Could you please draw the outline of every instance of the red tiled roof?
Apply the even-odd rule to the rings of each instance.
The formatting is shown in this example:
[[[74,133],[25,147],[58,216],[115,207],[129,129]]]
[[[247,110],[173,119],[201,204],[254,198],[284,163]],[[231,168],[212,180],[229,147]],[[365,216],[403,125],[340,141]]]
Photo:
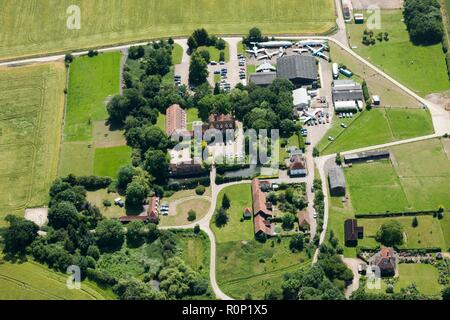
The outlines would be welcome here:
[[[261,191],[259,181],[258,179],[254,179],[252,182],[252,190],[253,210],[253,214],[256,215],[259,213],[262,213],[268,216],[272,216],[272,214],[267,208],[266,202],[266,198],[265,194]]]
[[[174,104],[167,109],[166,114],[166,133],[169,137],[170,136],[175,132],[178,130],[184,130],[186,127],[186,112],[178,104]]]
[[[298,222],[300,227],[306,226],[310,226],[310,220],[309,215],[306,211],[302,211],[297,214],[298,218]]]

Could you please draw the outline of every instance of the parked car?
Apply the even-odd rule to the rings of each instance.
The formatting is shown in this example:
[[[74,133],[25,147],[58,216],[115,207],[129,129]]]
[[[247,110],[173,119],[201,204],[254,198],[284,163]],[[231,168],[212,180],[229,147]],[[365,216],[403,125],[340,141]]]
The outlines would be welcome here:
[[[217,62],[216,61],[212,61],[211,60],[210,65],[217,65]]]

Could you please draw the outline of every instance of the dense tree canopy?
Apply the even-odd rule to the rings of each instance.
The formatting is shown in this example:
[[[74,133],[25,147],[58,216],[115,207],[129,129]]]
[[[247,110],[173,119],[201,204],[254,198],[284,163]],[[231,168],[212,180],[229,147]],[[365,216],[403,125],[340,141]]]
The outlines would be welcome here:
[[[393,220],[383,224],[378,232],[377,231],[376,240],[386,246],[392,246],[401,245],[403,242],[403,226],[397,221]]]
[[[421,44],[432,44],[440,42],[444,34],[442,19],[439,2],[436,0],[405,0],[404,7],[404,19],[412,41]]]
[[[13,254],[24,253],[26,248],[32,243],[37,236],[37,233],[39,229],[37,225],[32,222],[16,216],[9,215],[4,219],[9,223],[9,227],[5,231],[3,235],[4,251],[7,254]]]
[[[116,220],[102,220],[98,225],[95,231],[98,246],[102,249],[107,251],[116,250],[121,247],[124,241],[124,232],[122,224]]]

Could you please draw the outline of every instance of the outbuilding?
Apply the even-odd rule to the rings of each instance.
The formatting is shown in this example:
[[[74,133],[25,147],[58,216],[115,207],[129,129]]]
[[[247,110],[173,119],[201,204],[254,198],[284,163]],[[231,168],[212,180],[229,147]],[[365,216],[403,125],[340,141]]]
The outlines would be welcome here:
[[[332,196],[336,196],[337,197],[341,196],[345,196],[346,192],[346,183],[344,173],[342,168],[340,167],[335,167],[329,170],[329,182],[330,192]]]

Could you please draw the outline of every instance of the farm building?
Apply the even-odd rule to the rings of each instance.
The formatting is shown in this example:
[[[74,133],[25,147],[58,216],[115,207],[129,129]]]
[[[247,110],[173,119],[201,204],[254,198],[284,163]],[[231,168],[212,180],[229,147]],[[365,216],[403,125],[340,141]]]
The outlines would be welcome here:
[[[361,85],[351,80],[335,80],[333,83],[332,90],[333,102],[344,101],[363,101],[363,91]]]
[[[277,76],[276,72],[263,72],[259,73],[254,73],[250,75],[249,82],[250,82],[256,85],[263,86],[263,87],[268,86],[273,83],[273,82],[277,77]]]
[[[335,167],[329,170],[329,182],[330,192],[332,196],[345,196],[346,192],[346,183],[344,173],[342,168],[340,167]]]
[[[293,101],[294,107],[296,111],[301,111],[304,109],[309,107],[311,99],[308,93],[306,88],[300,88],[293,91]]]
[[[268,220],[273,217],[272,204],[267,202],[265,194],[261,191],[260,183],[258,179],[253,179],[252,184],[252,196],[253,208],[254,224],[254,228],[255,236],[259,237],[263,235],[270,236],[274,236],[274,224]]]
[[[303,156],[299,155],[295,155],[291,157],[290,162],[291,162],[289,168],[289,175],[292,177],[297,176],[305,176],[307,175],[307,171],[306,160]]]
[[[357,103],[354,101],[336,101],[335,103],[334,101],[335,111],[336,112],[357,112],[358,110]]]
[[[311,56],[291,55],[293,56],[285,56],[277,60],[277,78],[286,79],[290,80],[296,87],[307,86],[317,87],[319,78],[317,68],[317,63],[315,58]]]
[[[299,230],[308,231],[310,230],[310,224],[311,226],[309,215],[307,211],[302,211],[297,214],[299,229]]]
[[[166,114],[166,133],[169,137],[171,136],[178,131],[184,131],[186,128],[186,112],[177,104],[173,104],[167,109]]]
[[[357,246],[358,242],[358,239],[362,239],[364,236],[364,228],[362,227],[358,227],[356,219],[349,219],[344,221],[344,231],[345,245],[349,247],[353,247]]]
[[[377,253],[368,260],[371,267],[375,266],[379,268],[381,277],[391,277],[395,276],[397,268],[398,260],[398,254],[392,248],[384,247]]]
[[[344,161],[346,164],[362,162],[377,160],[385,159],[389,159],[390,157],[390,152],[387,150],[381,150],[379,151],[369,151],[346,155],[344,157]]]

